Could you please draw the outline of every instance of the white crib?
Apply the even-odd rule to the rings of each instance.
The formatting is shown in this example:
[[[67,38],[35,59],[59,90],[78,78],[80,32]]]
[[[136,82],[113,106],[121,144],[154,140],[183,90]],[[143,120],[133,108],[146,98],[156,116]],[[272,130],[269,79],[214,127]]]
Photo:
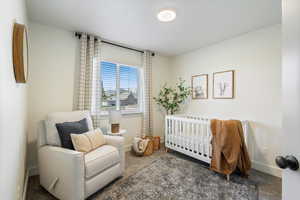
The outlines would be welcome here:
[[[212,136],[210,126],[210,119],[197,116],[187,115],[167,115],[165,121],[165,147],[182,153],[210,164],[212,153],[212,148],[211,144]],[[248,121],[242,121],[243,128],[245,141],[247,146],[248,126]]]

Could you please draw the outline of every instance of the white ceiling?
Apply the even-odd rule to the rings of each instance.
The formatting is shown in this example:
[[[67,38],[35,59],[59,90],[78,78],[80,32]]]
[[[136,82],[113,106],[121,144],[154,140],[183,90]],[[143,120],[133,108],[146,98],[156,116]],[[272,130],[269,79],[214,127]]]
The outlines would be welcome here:
[[[149,49],[167,55],[177,55],[197,48],[242,34],[263,27],[280,23],[281,15],[281,0],[27,0],[30,20],[45,24],[52,25],[73,31],[79,31],[92,33],[100,36],[105,39],[142,49]],[[159,22],[156,17],[157,12],[164,8],[171,8],[177,10],[177,17],[175,21],[168,23]]]

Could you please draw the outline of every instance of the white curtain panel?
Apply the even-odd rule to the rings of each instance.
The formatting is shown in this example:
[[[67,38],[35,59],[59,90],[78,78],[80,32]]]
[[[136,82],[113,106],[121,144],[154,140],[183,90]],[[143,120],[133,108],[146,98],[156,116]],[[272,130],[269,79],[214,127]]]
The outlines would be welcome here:
[[[152,66],[152,57],[151,52],[147,51],[145,51],[143,60],[144,82],[143,87],[144,85],[143,92],[143,104],[144,108],[143,111],[142,130],[142,136],[152,136],[153,123],[152,114]]]
[[[101,42],[100,38],[96,38],[92,35],[82,34],[80,40],[80,71],[79,80],[78,103],[78,110],[89,110],[92,115],[94,127],[100,127],[100,111],[101,95],[100,72],[100,48]]]

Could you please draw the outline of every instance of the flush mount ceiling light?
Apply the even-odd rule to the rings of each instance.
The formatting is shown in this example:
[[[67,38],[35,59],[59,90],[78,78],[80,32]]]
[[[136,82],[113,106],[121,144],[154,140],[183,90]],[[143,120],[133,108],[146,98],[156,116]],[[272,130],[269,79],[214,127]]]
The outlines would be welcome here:
[[[162,22],[170,22],[174,20],[175,20],[176,16],[176,12],[174,10],[168,9],[163,9],[165,10],[161,10],[157,15],[158,20]]]

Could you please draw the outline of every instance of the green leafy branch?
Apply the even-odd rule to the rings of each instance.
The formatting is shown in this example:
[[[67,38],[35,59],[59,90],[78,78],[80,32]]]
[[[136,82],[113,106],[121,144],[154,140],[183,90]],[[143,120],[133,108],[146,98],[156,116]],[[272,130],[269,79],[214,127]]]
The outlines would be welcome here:
[[[165,109],[168,114],[173,114],[180,110],[180,105],[191,95],[191,91],[192,92],[190,87],[185,86],[185,81],[181,79],[179,79],[179,82],[175,84],[177,85],[174,87],[169,87],[165,84],[161,89],[158,95],[158,97],[155,97],[153,98],[157,104],[161,106]]]

